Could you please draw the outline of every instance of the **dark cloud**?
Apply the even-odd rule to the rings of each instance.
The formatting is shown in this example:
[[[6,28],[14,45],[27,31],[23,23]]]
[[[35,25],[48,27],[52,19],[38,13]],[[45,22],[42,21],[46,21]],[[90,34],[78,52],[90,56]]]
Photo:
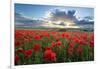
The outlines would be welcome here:
[[[54,9],[56,10],[51,11],[50,15],[51,15],[49,19],[48,17],[49,20],[54,21],[68,21],[73,22],[77,21],[76,17],[74,15],[76,11],[74,10],[69,10],[66,14],[66,11],[63,11],[59,9]]]

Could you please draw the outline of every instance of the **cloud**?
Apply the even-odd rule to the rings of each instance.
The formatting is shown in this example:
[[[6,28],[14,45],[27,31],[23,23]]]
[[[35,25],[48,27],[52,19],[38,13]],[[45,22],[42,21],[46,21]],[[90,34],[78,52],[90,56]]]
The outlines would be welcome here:
[[[55,26],[60,27],[66,28],[69,27],[73,27],[71,26],[76,27],[77,27],[75,24],[75,23],[77,20],[75,16],[75,12],[77,11],[73,10],[69,10],[67,13],[65,10],[65,9],[52,9],[48,11],[44,14],[47,15],[43,18],[46,18],[43,20],[46,20],[49,26],[51,25],[57,27]]]
[[[46,14],[45,18],[44,16],[45,20],[49,21],[46,23],[49,23],[48,26],[56,26],[54,27],[58,26],[57,27],[69,28],[67,27],[72,28],[82,28],[80,27],[84,28],[82,27],[86,28],[85,27],[93,26],[93,22],[94,23],[93,20],[94,19],[88,16],[86,17],[85,18],[84,20],[88,20],[86,21],[84,22],[79,21],[77,17],[79,17],[75,14],[78,13],[77,10],[69,10],[66,12],[64,8],[64,10],[60,8],[61,9],[52,9],[46,12],[45,16]],[[89,21],[88,23],[87,21],[88,21]],[[92,21],[91,23],[90,21]],[[92,20],[90,20],[90,19],[91,19]]]
[[[74,17],[75,11],[76,10],[69,10],[67,13],[65,10],[61,9],[53,9],[53,10],[46,12],[46,18],[51,21],[69,21],[73,22],[77,20],[75,16]]]
[[[15,13],[15,21],[23,23],[27,23],[27,22],[31,23],[32,21],[32,19],[31,19],[27,17],[26,17],[20,13]]]
[[[39,27],[54,28],[86,28],[90,26],[90,27],[94,27],[92,26],[94,25],[90,25],[93,24],[93,22],[90,24],[90,22],[78,21],[75,14],[76,14],[76,10],[68,10],[68,12],[65,11],[65,9],[51,9],[48,11],[46,11],[45,16],[43,18],[39,19],[34,19],[36,18],[33,19],[25,16],[21,13],[16,13],[15,11],[15,26],[26,27],[34,27],[32,28]],[[85,18],[90,19],[92,18],[88,17],[84,18],[87,19]]]
[[[42,23],[43,22],[39,20],[35,20],[34,18],[34,20],[21,14],[22,13],[15,13],[15,26],[20,27],[18,26],[23,27],[39,27]]]

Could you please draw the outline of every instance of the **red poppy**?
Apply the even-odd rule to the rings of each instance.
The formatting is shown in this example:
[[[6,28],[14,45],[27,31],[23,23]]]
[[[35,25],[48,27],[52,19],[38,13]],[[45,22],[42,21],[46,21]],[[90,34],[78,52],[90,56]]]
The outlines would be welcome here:
[[[16,53],[15,58],[15,64],[17,64],[20,60],[20,58]]]
[[[15,47],[17,47],[21,45],[21,42],[19,41],[15,41]]]
[[[55,41],[59,41],[60,40],[60,36],[54,35],[54,38],[57,40]]]
[[[84,39],[80,39],[79,44],[82,45],[87,45],[87,43]]]
[[[30,50],[25,50],[24,54],[25,52],[25,57],[30,58],[32,56],[32,52],[34,51]]]
[[[21,33],[18,31],[16,31],[15,36],[15,38],[22,38],[22,33]]]
[[[56,53],[52,52],[51,55],[51,61],[56,61]]]
[[[86,33],[85,35],[84,33],[83,39],[87,39],[88,38]]]
[[[44,36],[48,38],[50,37],[50,34],[48,33],[44,33]]]
[[[51,55],[52,51],[50,50],[46,50],[44,53],[44,57],[46,60],[50,60],[51,59]]]
[[[68,54],[71,55],[73,54],[74,50],[74,48],[68,48]]]
[[[68,37],[68,33],[62,33],[62,37],[65,38],[63,37]]]
[[[51,43],[53,47],[57,45],[57,43],[53,41],[52,43]]]
[[[34,39],[37,40],[41,40],[41,36],[39,35],[35,35]]]
[[[51,50],[52,47],[48,46],[47,47],[46,45],[45,50]]]
[[[63,44],[62,43],[61,41],[57,41],[57,45],[59,46]]]
[[[95,41],[94,40],[94,35],[92,34],[91,36],[91,40]]]
[[[79,43],[80,40],[78,38],[74,38],[73,42],[78,43]]]
[[[17,53],[22,53],[26,52],[22,49],[20,49],[15,52]]]
[[[71,41],[68,45],[72,48],[74,48],[74,43],[72,42],[71,44]]]
[[[56,61],[56,53],[55,53],[51,50],[46,50],[44,53],[44,57],[46,61]]]
[[[76,51],[80,56],[83,52],[83,48],[79,47],[79,49],[78,47]]]
[[[94,47],[94,41],[90,41],[90,47]]]
[[[33,48],[33,51],[37,52],[40,51],[41,47],[39,44],[35,44]]]

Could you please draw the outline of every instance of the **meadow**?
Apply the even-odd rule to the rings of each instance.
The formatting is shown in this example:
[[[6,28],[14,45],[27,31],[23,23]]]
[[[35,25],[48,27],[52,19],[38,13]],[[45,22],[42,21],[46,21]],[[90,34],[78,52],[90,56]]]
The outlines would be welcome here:
[[[93,32],[89,32],[75,31],[74,32],[70,31],[54,31],[48,30],[50,31],[45,30],[29,29],[31,30],[27,29],[15,29],[15,46],[14,44],[15,52],[15,65],[23,65],[34,64],[38,64],[55,63],[59,63],[72,62],[89,61],[93,61],[94,59],[94,34]]]

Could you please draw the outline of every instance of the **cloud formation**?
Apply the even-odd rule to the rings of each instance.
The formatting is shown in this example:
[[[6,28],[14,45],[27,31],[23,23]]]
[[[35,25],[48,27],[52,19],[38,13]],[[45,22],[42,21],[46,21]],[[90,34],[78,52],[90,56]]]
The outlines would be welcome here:
[[[58,9],[53,9],[47,12],[46,13],[46,18],[45,16],[46,19],[44,20],[50,21],[47,23],[51,23],[53,25],[58,25],[66,28],[70,27],[75,28],[80,28],[78,27],[82,28],[80,27],[84,28],[82,27],[88,27],[92,25],[93,27],[94,20],[93,22],[93,18],[91,18],[91,16],[84,17],[80,22],[77,18],[76,11],[77,10],[68,10],[68,12],[64,11],[66,10]],[[91,21],[91,22],[90,23],[90,21]]]
[[[59,27],[62,26],[63,28],[72,27],[73,26],[73,27],[77,27],[75,23],[78,20],[76,19],[75,14],[76,11],[75,10],[70,10],[67,12],[65,10],[62,9],[53,9],[47,12],[47,11],[45,15],[46,15],[46,17],[44,17],[46,21],[47,20],[47,23],[49,23],[48,25],[50,26],[51,24],[56,26],[59,26]],[[50,25],[49,24],[50,24]]]
[[[51,21],[68,21],[72,22],[77,21],[76,17],[74,15],[76,11],[74,10],[70,10],[67,12],[61,9],[53,9],[52,11],[48,11],[48,13],[46,12],[47,15],[46,18]]]
[[[75,14],[76,12],[76,10],[68,10],[68,12],[64,11],[66,10],[60,9],[52,9],[48,11],[46,11],[45,15],[47,15],[40,19],[34,19],[36,18],[32,19],[30,18],[23,15],[24,14],[18,13],[15,12],[15,26],[26,27],[34,27],[32,28],[39,27],[54,28],[77,28],[84,27],[88,27],[92,24],[91,28],[92,26],[93,28],[93,23],[95,22],[92,21],[91,23],[89,19],[94,20],[92,19],[94,18],[91,19],[91,17],[84,17],[86,18],[80,21],[77,20],[79,19],[77,19]],[[87,22],[88,21],[90,22]]]

